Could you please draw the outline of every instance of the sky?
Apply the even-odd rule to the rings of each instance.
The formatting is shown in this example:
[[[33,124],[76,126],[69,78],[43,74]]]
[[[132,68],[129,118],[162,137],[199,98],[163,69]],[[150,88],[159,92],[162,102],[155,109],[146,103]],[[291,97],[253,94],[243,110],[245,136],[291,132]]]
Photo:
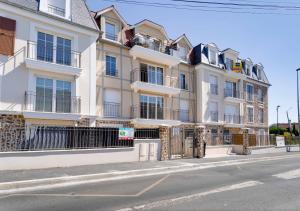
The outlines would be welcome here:
[[[300,15],[287,15],[247,14],[212,12],[193,10],[182,10],[171,8],[163,8],[135,5],[97,0],[87,0],[87,3],[91,10],[96,11],[112,5],[114,5],[126,21],[130,24],[134,24],[144,19],[149,19],[159,24],[164,26],[170,38],[174,39],[185,33],[194,46],[200,43],[206,43],[215,42],[220,49],[231,48],[241,53],[239,58],[251,58],[254,63],[262,63],[266,74],[269,80],[272,85],[269,90],[269,124],[277,123],[276,107],[280,104],[279,115],[279,122],[287,122],[286,111],[289,110],[290,120],[297,122],[297,89],[296,70],[300,65]],[[152,2],[168,2],[166,1],[157,1],[153,0]],[[275,0],[271,0],[270,4],[276,2]],[[290,3],[295,3],[296,1],[289,0]],[[261,2],[269,2],[265,0]]]

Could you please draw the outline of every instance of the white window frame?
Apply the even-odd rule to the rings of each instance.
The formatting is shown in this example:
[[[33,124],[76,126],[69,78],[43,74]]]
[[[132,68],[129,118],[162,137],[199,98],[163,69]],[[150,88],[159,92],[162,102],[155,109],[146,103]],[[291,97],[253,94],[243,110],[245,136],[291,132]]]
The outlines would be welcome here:
[[[119,77],[118,68],[117,69],[118,65],[118,57],[112,54],[105,54],[105,60],[104,58],[105,62],[104,60],[105,66],[104,64],[105,68],[105,71],[104,69],[105,75],[105,76],[109,77],[113,77],[117,78]],[[115,70],[116,75],[115,73],[115,75],[111,75],[107,74],[107,69],[106,62],[107,64],[106,58],[108,57],[106,56],[115,58],[115,66],[116,64]]]
[[[212,95],[218,95],[219,93],[219,77],[217,75],[211,74],[207,77],[209,77],[209,91],[210,89],[209,93]],[[212,93],[211,89],[211,85],[215,85],[216,87],[216,93]],[[212,81],[210,79],[212,78],[216,79],[216,84],[210,82]]]
[[[152,95],[148,94],[140,94],[139,97],[139,107],[141,110],[141,98],[142,96],[147,98],[147,118],[144,119],[150,119],[149,116],[149,99],[150,97],[154,97],[156,98],[155,107],[155,117],[154,119],[157,120],[158,118],[158,109],[157,105],[158,101],[158,98],[161,98],[163,103],[162,107],[163,111],[163,117],[162,119],[166,118],[165,117],[164,104],[165,106],[165,100],[163,96]],[[152,119],[154,118],[150,118]],[[140,111],[139,112],[140,114]]]
[[[209,51],[208,53],[209,63],[212,65],[216,65],[217,67],[218,63],[218,51],[214,49],[209,48],[208,52]],[[215,54],[215,58],[216,60],[215,64],[212,63],[211,53],[212,55],[214,53]]]
[[[209,121],[212,122],[219,122],[219,105],[218,101],[209,101],[208,104],[209,117]],[[211,112],[216,112],[217,114],[217,120],[215,121],[213,121],[211,116]],[[210,105],[213,104],[211,103],[216,104],[216,106],[217,110],[212,110]]]
[[[246,86],[246,100],[249,102],[253,102],[254,100],[254,85],[249,83],[247,83]],[[252,96],[250,100],[249,101],[249,97],[248,86],[251,86],[253,91],[252,92]]]
[[[253,124],[254,123],[254,107],[252,106],[247,106],[247,122],[251,124]],[[249,115],[249,111],[248,110],[249,108],[252,109],[252,121],[253,119],[252,123],[251,121],[248,120],[250,120]]]
[[[49,79],[53,81],[52,94],[52,99],[55,99],[55,100],[52,100],[52,113],[57,113],[56,111],[56,99],[54,97],[56,96],[56,85],[57,81],[61,81],[70,82],[71,84],[71,98],[75,96],[76,96],[75,89],[75,82],[71,80],[69,80],[65,78],[50,77],[45,75],[34,75],[34,90],[36,90],[37,84],[37,80],[38,78]]]

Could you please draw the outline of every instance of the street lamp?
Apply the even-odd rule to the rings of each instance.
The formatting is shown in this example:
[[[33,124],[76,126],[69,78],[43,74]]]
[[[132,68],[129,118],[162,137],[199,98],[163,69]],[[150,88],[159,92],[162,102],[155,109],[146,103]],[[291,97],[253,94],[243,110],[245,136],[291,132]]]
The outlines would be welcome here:
[[[300,69],[300,68],[298,68],[296,69],[297,75],[297,101],[298,115],[298,131],[300,128],[300,115],[299,100],[299,84],[298,73]],[[300,147],[300,142],[299,145]]]
[[[277,113],[277,133],[279,128],[278,119],[278,111],[280,107],[280,105],[277,105],[277,109],[276,107]]]

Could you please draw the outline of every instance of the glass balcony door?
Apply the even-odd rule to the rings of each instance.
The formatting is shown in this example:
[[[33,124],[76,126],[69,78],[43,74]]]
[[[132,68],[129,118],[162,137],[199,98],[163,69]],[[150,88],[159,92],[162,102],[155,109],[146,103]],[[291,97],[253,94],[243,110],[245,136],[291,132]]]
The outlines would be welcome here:
[[[231,82],[227,81],[225,83],[225,97],[230,97],[237,98],[237,84],[235,82]]]
[[[71,83],[66,81],[58,81],[60,80],[56,81],[56,112],[61,113],[70,113],[71,111]]]
[[[154,96],[149,96],[141,95],[140,100],[140,118],[147,119],[163,119],[163,99],[162,97]]]
[[[39,78],[37,78],[36,83],[36,100],[35,105],[36,103],[35,110],[37,111],[48,112],[52,112],[53,93],[53,80],[49,79]]]
[[[53,62],[53,58],[54,40],[54,36],[52,35],[40,32],[38,32],[37,49],[37,59],[40,60],[49,62]]]

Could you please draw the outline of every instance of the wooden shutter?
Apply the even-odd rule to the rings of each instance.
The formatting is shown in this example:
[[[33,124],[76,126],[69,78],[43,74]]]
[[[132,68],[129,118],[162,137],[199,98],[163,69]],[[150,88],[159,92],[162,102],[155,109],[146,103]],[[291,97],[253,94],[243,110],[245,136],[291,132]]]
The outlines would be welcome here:
[[[11,19],[5,18],[0,16],[0,54],[10,56],[14,55],[15,34],[16,26],[16,21]]]

